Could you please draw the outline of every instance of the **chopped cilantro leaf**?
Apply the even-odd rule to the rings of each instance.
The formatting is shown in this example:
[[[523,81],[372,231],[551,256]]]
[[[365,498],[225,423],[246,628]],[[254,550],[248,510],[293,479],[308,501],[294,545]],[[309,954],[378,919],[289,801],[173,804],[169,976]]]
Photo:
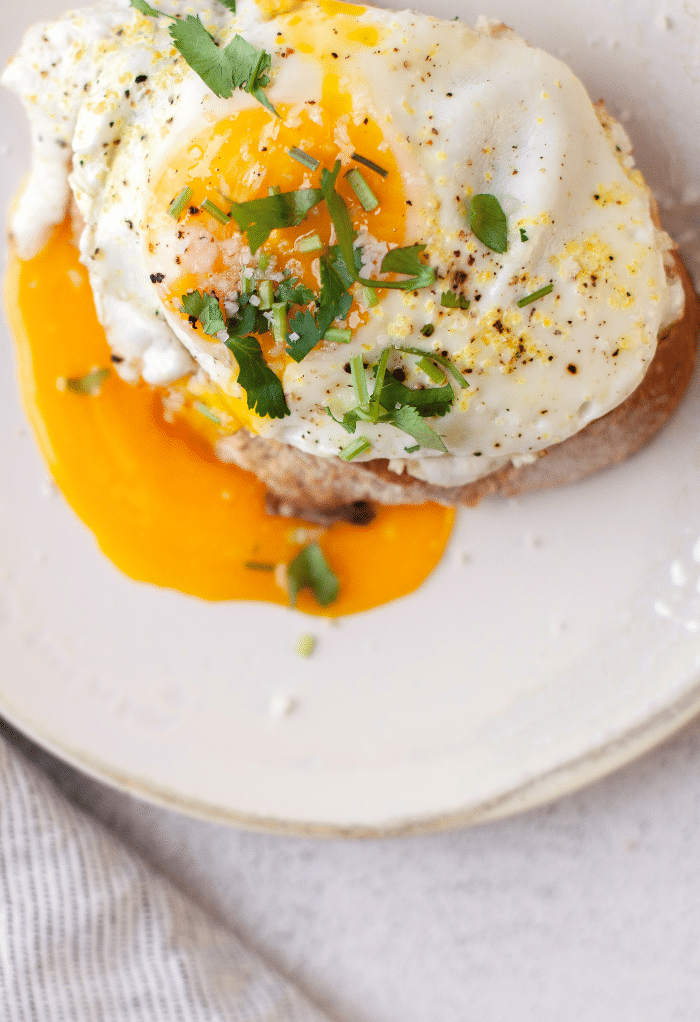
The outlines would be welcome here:
[[[239,368],[238,382],[246,393],[248,408],[255,411],[258,415],[273,418],[282,418],[290,414],[285,398],[281,381],[266,363],[258,340],[253,336],[240,337],[233,334],[225,343],[236,359]]]
[[[271,66],[271,56],[264,51],[258,51],[238,35],[223,49],[218,46],[199,18],[188,14],[186,19],[174,21],[169,30],[175,46],[188,64],[214,93],[221,98],[230,98],[235,88],[243,89],[254,96],[262,105],[278,116],[262,90],[270,81],[268,73]]]
[[[349,313],[352,302],[352,297],[348,291],[343,279],[326,256],[320,259],[320,268],[321,288],[319,302],[318,325],[322,336],[335,319],[345,319]]]
[[[471,197],[470,220],[471,229],[478,239],[488,248],[500,254],[505,253],[507,249],[507,218],[496,197],[490,194],[478,194]]]
[[[294,340],[290,339],[286,351],[296,362],[300,362],[321,340],[335,319],[344,319],[348,314],[352,301],[352,297],[347,290],[342,278],[332,265],[327,257],[322,257],[320,262],[321,290],[318,302],[318,314],[316,319],[308,309],[297,313],[290,321],[292,333],[299,335]]]
[[[345,431],[352,435],[355,432],[358,420],[358,416],[355,410],[352,410],[345,413],[342,420],[336,419],[329,407],[326,407],[326,411],[333,421],[342,426]]]
[[[182,309],[189,317],[196,318],[201,324],[204,333],[212,336],[227,328],[220,310],[218,299],[210,293],[195,291],[182,296]]]
[[[447,308],[467,310],[470,306],[470,301],[450,291],[441,293],[441,306]]]
[[[311,590],[316,600],[321,606],[326,607],[333,603],[337,598],[340,587],[339,581],[329,567],[321,549],[315,542],[303,548],[300,552],[289,564],[287,570],[287,576],[290,605],[295,608],[300,591],[307,588]]]
[[[389,376],[384,381],[381,393],[381,403],[388,411],[392,411],[399,407],[414,407],[422,417],[444,416],[449,410],[454,400],[454,392],[448,383],[438,387],[413,390]]]
[[[301,189],[296,191],[267,196],[242,203],[233,203],[230,213],[231,217],[236,220],[241,230],[247,234],[251,251],[253,255],[267,239],[273,230],[299,225],[304,220],[310,209],[323,199],[323,195],[321,189]]]
[[[396,272],[412,276],[410,280],[395,282],[373,282],[373,287],[396,287],[407,290],[412,290],[429,286],[435,282],[435,271],[430,267],[420,262],[419,256],[427,246],[418,244],[409,247],[393,249],[386,254],[381,265],[381,273]],[[362,283],[367,285],[369,282],[363,279]]]
[[[298,283],[296,278],[290,277],[280,283],[276,292],[276,301],[279,303],[284,302],[290,305],[307,305],[315,300],[315,296],[314,292],[305,286]]]
[[[310,310],[306,309],[297,313],[288,321],[293,335],[297,335],[296,340],[288,335],[288,342],[286,350],[292,359],[298,363],[320,342],[323,336]]]
[[[526,232],[524,228],[519,228],[521,242],[526,242],[530,239]]]
[[[421,447],[448,453],[442,439],[424,420],[416,409],[410,406],[402,406],[395,411],[391,420],[393,425],[414,438]]]

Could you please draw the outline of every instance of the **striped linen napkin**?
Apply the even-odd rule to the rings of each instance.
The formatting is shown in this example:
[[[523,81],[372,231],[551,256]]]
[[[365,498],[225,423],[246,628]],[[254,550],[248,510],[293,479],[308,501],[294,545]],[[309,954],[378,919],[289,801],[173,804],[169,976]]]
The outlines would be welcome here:
[[[188,900],[98,822],[77,809],[0,732],[0,1018],[5,1022],[329,1022],[326,1018],[285,981],[244,948],[237,938]]]

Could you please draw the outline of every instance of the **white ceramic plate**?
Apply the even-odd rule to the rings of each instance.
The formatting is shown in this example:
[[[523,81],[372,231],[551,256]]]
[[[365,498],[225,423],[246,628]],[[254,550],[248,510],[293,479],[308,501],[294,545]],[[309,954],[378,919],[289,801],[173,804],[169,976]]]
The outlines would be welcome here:
[[[637,754],[700,709],[700,382],[697,378],[679,412],[658,439],[630,462],[576,486],[511,502],[491,501],[462,515],[444,562],[418,593],[385,607],[329,625],[274,606],[234,604],[213,605],[132,582],[101,556],[91,535],[50,487],[18,405],[8,338],[2,348],[0,486],[0,711],[20,728],[85,770],[138,795],[208,818],[283,831],[357,834],[421,829],[493,818],[573,789]],[[591,0],[585,5],[559,0],[421,0],[419,9],[446,17],[499,16],[533,42],[566,59],[590,89],[629,125],[640,163],[694,272],[699,266],[694,244],[700,196],[700,64],[697,55],[698,16],[693,4],[667,0],[661,14],[653,1]],[[0,148],[3,188],[8,202],[27,165],[27,132],[18,103],[0,95],[6,142]],[[66,0],[38,0],[3,10],[2,57],[13,53],[27,24],[63,11]],[[317,652],[304,661],[291,652],[302,630],[318,635]],[[296,711],[276,719],[269,710],[277,695],[295,699]]]

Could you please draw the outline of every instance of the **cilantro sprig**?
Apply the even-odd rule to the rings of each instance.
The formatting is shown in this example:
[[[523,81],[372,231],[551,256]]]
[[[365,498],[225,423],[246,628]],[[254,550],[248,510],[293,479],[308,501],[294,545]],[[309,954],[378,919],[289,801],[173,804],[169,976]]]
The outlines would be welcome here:
[[[198,16],[188,15],[182,20],[155,9],[144,0],[130,0],[131,5],[144,16],[157,18],[163,15],[172,21],[169,32],[175,46],[187,63],[199,76],[216,96],[229,99],[235,89],[241,89],[254,96],[256,100],[276,116],[280,116],[267,98],[263,90],[270,84],[271,56],[263,50],[257,50],[238,34],[231,41],[226,47],[220,47]],[[219,0],[231,13],[236,14],[236,0]]]
[[[265,332],[269,327],[262,313],[248,301],[250,296],[241,296],[242,308],[237,316],[225,320],[215,295],[204,292],[195,291],[182,296],[182,311],[187,314],[194,325],[199,324],[207,336],[216,336],[222,331],[226,331],[228,336],[224,343],[234,356],[238,365],[238,382],[246,394],[247,406],[259,415],[274,418],[282,418],[290,414],[285,398],[281,381],[266,362],[259,342],[249,331]]]

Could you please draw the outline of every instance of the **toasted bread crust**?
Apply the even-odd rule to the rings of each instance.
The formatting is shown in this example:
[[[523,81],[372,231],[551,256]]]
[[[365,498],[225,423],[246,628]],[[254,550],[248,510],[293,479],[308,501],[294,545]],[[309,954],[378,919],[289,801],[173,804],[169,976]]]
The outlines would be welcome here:
[[[624,402],[573,436],[547,450],[535,463],[516,468],[510,464],[473,482],[458,487],[441,487],[389,471],[386,459],[350,464],[336,458],[316,457],[270,439],[255,438],[243,430],[219,442],[219,457],[254,473],[266,485],[275,513],[305,517],[315,521],[329,521],[338,518],[352,518],[356,504],[369,501],[387,504],[417,504],[433,501],[447,506],[476,505],[485,495],[511,496],[573,482],[623,460],[645,445],[673,414],[690,380],[700,328],[700,304],[689,276],[679,257],[674,255],[676,270],[682,281],[685,294],[684,316],[659,339],[656,352],[642,383]]]

